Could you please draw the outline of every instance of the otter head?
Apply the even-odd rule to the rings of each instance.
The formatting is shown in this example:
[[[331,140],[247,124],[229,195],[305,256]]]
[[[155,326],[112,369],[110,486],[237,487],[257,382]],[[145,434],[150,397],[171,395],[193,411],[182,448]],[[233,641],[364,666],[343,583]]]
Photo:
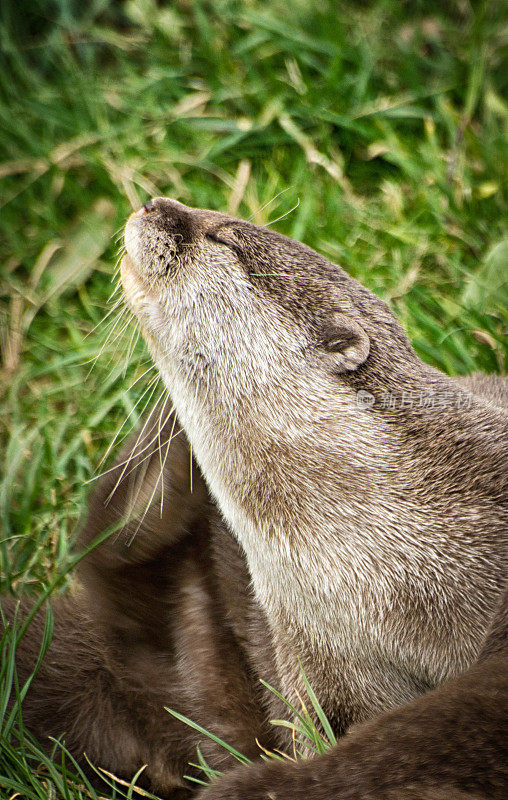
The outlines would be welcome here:
[[[258,424],[265,432],[306,430],[323,420],[335,417],[346,398],[353,402],[358,388],[350,379],[361,371],[366,375],[374,354],[373,374],[379,375],[382,350],[387,369],[410,352],[406,337],[385,305],[341,269],[306,246],[265,228],[217,212],[195,209],[166,198],[155,198],[128,219],[125,231],[126,255],[122,263],[122,279],[127,299],[139,321],[146,340],[192,443],[191,427],[214,420],[216,425],[233,430],[236,424],[253,428]]]

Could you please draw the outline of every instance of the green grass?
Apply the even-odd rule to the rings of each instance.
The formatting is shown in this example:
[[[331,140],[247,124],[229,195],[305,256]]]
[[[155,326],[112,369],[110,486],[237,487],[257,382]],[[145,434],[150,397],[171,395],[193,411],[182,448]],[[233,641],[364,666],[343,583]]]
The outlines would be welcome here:
[[[310,755],[316,756],[324,753],[337,743],[331,725],[312,688],[309,683],[301,664],[299,663],[301,674],[312,713],[308,710],[305,699],[300,698],[300,707],[298,708],[282,695],[279,691],[263,680],[261,681],[268,690],[279,698],[288,710],[290,721],[279,719],[270,720],[273,725],[290,729],[292,733],[293,751],[285,753],[279,750],[270,751],[260,746],[260,758],[264,760],[289,760],[295,762]],[[252,761],[226,742],[185,716],[167,707],[165,710],[177,719],[202,735],[218,744],[235,760],[245,765]],[[224,774],[210,767],[204,758],[198,743],[197,748],[197,763],[190,762],[190,766],[199,770],[202,777],[184,776],[187,780],[204,786]]]
[[[92,475],[118,426],[132,410],[145,382],[129,387],[146,368],[146,355],[140,342],[126,365],[129,334],[109,344],[89,376],[90,362],[100,349],[108,324],[94,330],[106,313],[116,255],[115,236],[130,210],[154,194],[168,194],[188,204],[226,210],[262,223],[284,216],[274,227],[320,250],[390,302],[423,359],[448,372],[503,371],[507,364],[508,180],[508,71],[502,61],[508,26],[502,2],[344,2],[296,0],[178,0],[165,4],[149,0],[74,2],[70,0],[3,0],[0,12],[0,348],[0,590],[41,590],[67,571],[76,524]],[[28,780],[25,767],[12,762],[7,773]]]

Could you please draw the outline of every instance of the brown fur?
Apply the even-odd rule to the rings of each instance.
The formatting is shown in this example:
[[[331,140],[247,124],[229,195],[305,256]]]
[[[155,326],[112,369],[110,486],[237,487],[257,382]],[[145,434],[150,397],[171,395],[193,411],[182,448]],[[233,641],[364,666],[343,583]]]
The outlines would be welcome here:
[[[213,768],[226,769],[232,762],[223,749],[168,715],[165,706],[185,714],[252,758],[259,754],[256,737],[266,746],[274,745],[255,668],[261,666],[263,677],[277,681],[270,667],[270,647],[262,612],[255,607],[248,588],[249,579],[240,551],[210,506],[197,469],[191,494],[189,487],[189,450],[184,436],[176,438],[165,468],[166,513],[161,520],[159,506],[150,510],[131,544],[138,518],[118,530],[84,560],[75,593],[51,600],[55,621],[52,643],[22,707],[24,722],[43,744],[64,733],[64,742],[90,777],[86,759],[120,777],[129,779],[144,764],[148,765],[138,784],[175,799],[189,795],[192,788],[181,776],[195,772],[187,763],[196,760],[196,745],[200,740],[202,752]],[[132,472],[121,480],[110,503],[105,504],[122,471],[121,466],[107,474],[91,497],[79,544],[86,547],[113,523],[128,516],[133,494],[150,496],[159,474],[159,454],[156,442],[139,458],[131,459]],[[44,624],[44,611],[40,611],[16,650],[19,679],[24,683],[36,662]],[[117,460],[120,465],[133,451],[136,435]],[[1,599],[8,618],[13,616],[14,600]],[[29,610],[30,602],[22,600],[21,616]],[[250,664],[249,651],[255,652],[254,663]],[[160,432],[168,436],[173,424]]]
[[[486,399],[483,382],[477,377],[478,392],[468,395],[464,385],[421,363],[388,307],[339,268],[305,246],[265,229],[213,212],[189,208],[165,198],[155,198],[147,213],[132,214],[126,226],[122,278],[128,302],[139,322],[213,497],[244,550],[255,593],[272,633],[277,669],[284,692],[294,699],[303,685],[296,666],[298,655],[337,731],[408,701],[468,667],[474,659],[506,579],[508,510],[508,435],[506,411],[499,405],[498,383],[495,402]],[[358,408],[358,393],[367,393],[374,403],[368,409]]]
[[[276,519],[281,538],[294,528],[291,554],[309,552],[317,575],[328,573],[327,550],[337,542],[311,516],[322,509],[334,516],[334,530],[352,536],[351,519],[356,519],[369,545],[369,572],[352,559],[351,578],[360,570],[361,582],[343,587],[366,612],[354,623],[360,631],[372,624],[372,652],[327,643],[328,624],[312,594],[321,588],[309,571],[307,589],[285,601],[286,587],[274,578],[268,598],[251,569],[252,543],[245,544],[226,503],[222,509],[241,546],[229,534],[201,474],[221,503],[205,452],[194,446],[201,463],[193,465],[193,487],[189,485],[189,448],[183,432],[174,438],[164,470],[164,505],[161,519],[158,441],[141,451],[150,436],[121,454],[118,465],[134,450],[128,470],[118,466],[103,479],[92,498],[80,542],[85,546],[109,526],[129,520],[86,559],[80,571],[81,589],[75,596],[55,601],[55,633],[51,650],[25,700],[25,719],[40,738],[65,732],[67,744],[79,759],[84,750],[92,761],[125,778],[146,762],[145,785],[171,798],[186,792],[181,778],[200,738],[163,711],[164,704],[182,712],[251,756],[257,755],[256,736],[268,747],[289,743],[267,723],[284,712],[257,681],[261,677],[290,694],[298,683],[297,654],[338,734],[423,694],[423,698],[351,730],[336,750],[315,762],[297,766],[258,765],[208,789],[210,798],[297,797],[320,790],[316,797],[370,797],[381,780],[385,798],[473,797],[498,781],[496,738],[507,695],[496,706],[485,689],[505,654],[483,656],[477,668],[429,693],[424,693],[472,664],[505,581],[506,485],[506,381],[478,376],[454,381],[421,363],[386,306],[343,272],[302,245],[230,218],[157,200],[154,238],[152,222],[142,228],[149,301],[174,280],[200,279],[200,299],[218,267],[231,269],[231,287],[249,277],[251,293],[290,333],[307,337],[307,371],[319,373],[320,397],[332,404],[322,419],[334,428],[328,439],[339,449],[329,454],[319,429],[298,448],[270,430],[282,415],[306,405],[297,383],[291,402],[277,372],[273,384],[280,396],[271,396],[252,379],[242,400],[233,402],[236,351],[230,354],[233,373],[214,385],[221,372],[206,351],[206,328],[201,330],[201,353],[193,351],[193,329],[189,329],[189,349],[178,366],[213,389],[203,400],[203,419],[219,411],[230,427],[216,432],[215,453],[233,500],[258,519]],[[385,390],[461,393],[468,387],[476,395],[468,408],[380,408],[377,401]],[[22,678],[35,660],[40,617],[20,644],[19,663]],[[176,266],[148,260],[174,251],[171,238],[181,229],[189,245]],[[371,392],[377,402],[370,412],[347,407],[358,389]],[[220,749],[207,741],[202,748],[212,767],[224,768],[231,763]],[[238,248],[225,256],[202,237],[209,230]],[[272,324],[268,318],[260,326],[252,319],[252,351]],[[279,360],[293,358],[297,375],[300,353],[282,350]],[[323,493],[329,485],[337,487],[333,508]],[[258,529],[258,548],[276,547]],[[192,421],[185,403],[181,410],[193,442]],[[175,424],[168,420],[160,434],[165,442]],[[144,332],[158,358],[153,330]],[[465,703],[471,714],[456,727]],[[309,602],[309,624],[299,608]],[[505,633],[492,634],[502,650]],[[317,613],[318,643],[310,618]],[[390,535],[368,539],[375,528]],[[398,526],[390,528],[390,514],[398,515]],[[338,604],[335,619],[347,610]]]
[[[406,706],[351,728],[334,749],[318,759],[296,764],[278,763],[235,770],[200,795],[200,800],[306,800],[310,797],[314,800],[472,800],[505,800],[508,786],[508,747],[506,734],[508,726],[508,591],[504,597],[478,663],[463,674]]]

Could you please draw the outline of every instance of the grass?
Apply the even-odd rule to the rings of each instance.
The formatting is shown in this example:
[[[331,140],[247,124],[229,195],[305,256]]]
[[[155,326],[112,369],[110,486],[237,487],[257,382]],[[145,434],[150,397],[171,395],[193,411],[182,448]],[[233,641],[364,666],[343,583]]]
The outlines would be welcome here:
[[[0,74],[0,590],[40,592],[66,573],[72,558],[73,535],[92,475],[116,430],[127,416],[136,425],[143,380],[129,388],[146,368],[146,354],[139,342],[126,365],[129,336],[110,342],[89,375],[90,362],[101,348],[107,324],[95,328],[105,316],[116,255],[115,236],[130,210],[153,194],[167,194],[189,204],[227,210],[261,223],[281,218],[274,227],[315,247],[390,302],[422,358],[451,374],[507,369],[507,322],[508,74],[502,61],[508,26],[503,2],[351,2],[292,0],[178,0],[165,4],[149,0],[75,2],[66,0],[3,0],[0,12],[1,69]],[[33,744],[26,738],[31,756],[3,756],[0,774],[18,780],[27,797],[47,797],[34,775]]]
[[[308,680],[300,663],[300,670],[312,712],[309,713],[304,699],[300,697],[300,709],[294,705],[272,686],[263,680],[261,681],[268,690],[279,698],[288,710],[291,721],[276,719],[271,721],[273,725],[288,728],[292,731],[293,748],[291,753],[285,753],[279,750],[270,751],[262,747],[259,743],[261,760],[295,761],[306,758],[310,755],[321,755],[337,743],[333,730]],[[165,710],[177,719],[202,735],[218,744],[235,760],[245,765],[251,763],[250,759],[238,751],[232,746],[187,717],[167,707]],[[190,766],[200,770],[203,777],[184,776],[187,780],[204,786],[224,774],[210,767],[204,758],[198,743],[197,748],[197,763],[190,762]]]

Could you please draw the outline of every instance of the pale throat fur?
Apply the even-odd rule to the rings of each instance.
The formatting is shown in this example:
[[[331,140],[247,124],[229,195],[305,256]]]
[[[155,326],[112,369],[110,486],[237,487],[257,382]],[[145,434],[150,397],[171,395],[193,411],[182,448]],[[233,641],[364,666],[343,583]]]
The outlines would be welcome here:
[[[413,696],[411,684],[434,685],[471,662],[497,595],[498,576],[492,575],[492,595],[479,593],[482,554],[473,541],[465,555],[459,516],[469,512],[452,492],[446,493],[447,514],[444,520],[442,486],[414,478],[428,468],[415,449],[408,449],[405,421],[356,407],[357,390],[396,384],[398,374],[410,373],[409,385],[420,388],[433,380],[438,387],[443,378],[418,360],[387,306],[342,271],[305,246],[274,233],[217,213],[189,208],[159,197],[146,209],[132,215],[126,225],[122,280],[128,303],[135,314],[211,492],[245,552],[254,588],[278,641],[287,643],[277,655],[283,662],[299,656],[315,670],[348,658],[352,665],[375,650],[383,669],[400,673],[393,706]],[[463,622],[464,603],[479,621],[475,643]],[[451,637],[446,658],[443,653],[443,627]],[[373,341],[373,333],[386,329],[386,341]],[[400,607],[406,615],[407,630],[401,630]],[[481,518],[481,504],[469,513]]]

